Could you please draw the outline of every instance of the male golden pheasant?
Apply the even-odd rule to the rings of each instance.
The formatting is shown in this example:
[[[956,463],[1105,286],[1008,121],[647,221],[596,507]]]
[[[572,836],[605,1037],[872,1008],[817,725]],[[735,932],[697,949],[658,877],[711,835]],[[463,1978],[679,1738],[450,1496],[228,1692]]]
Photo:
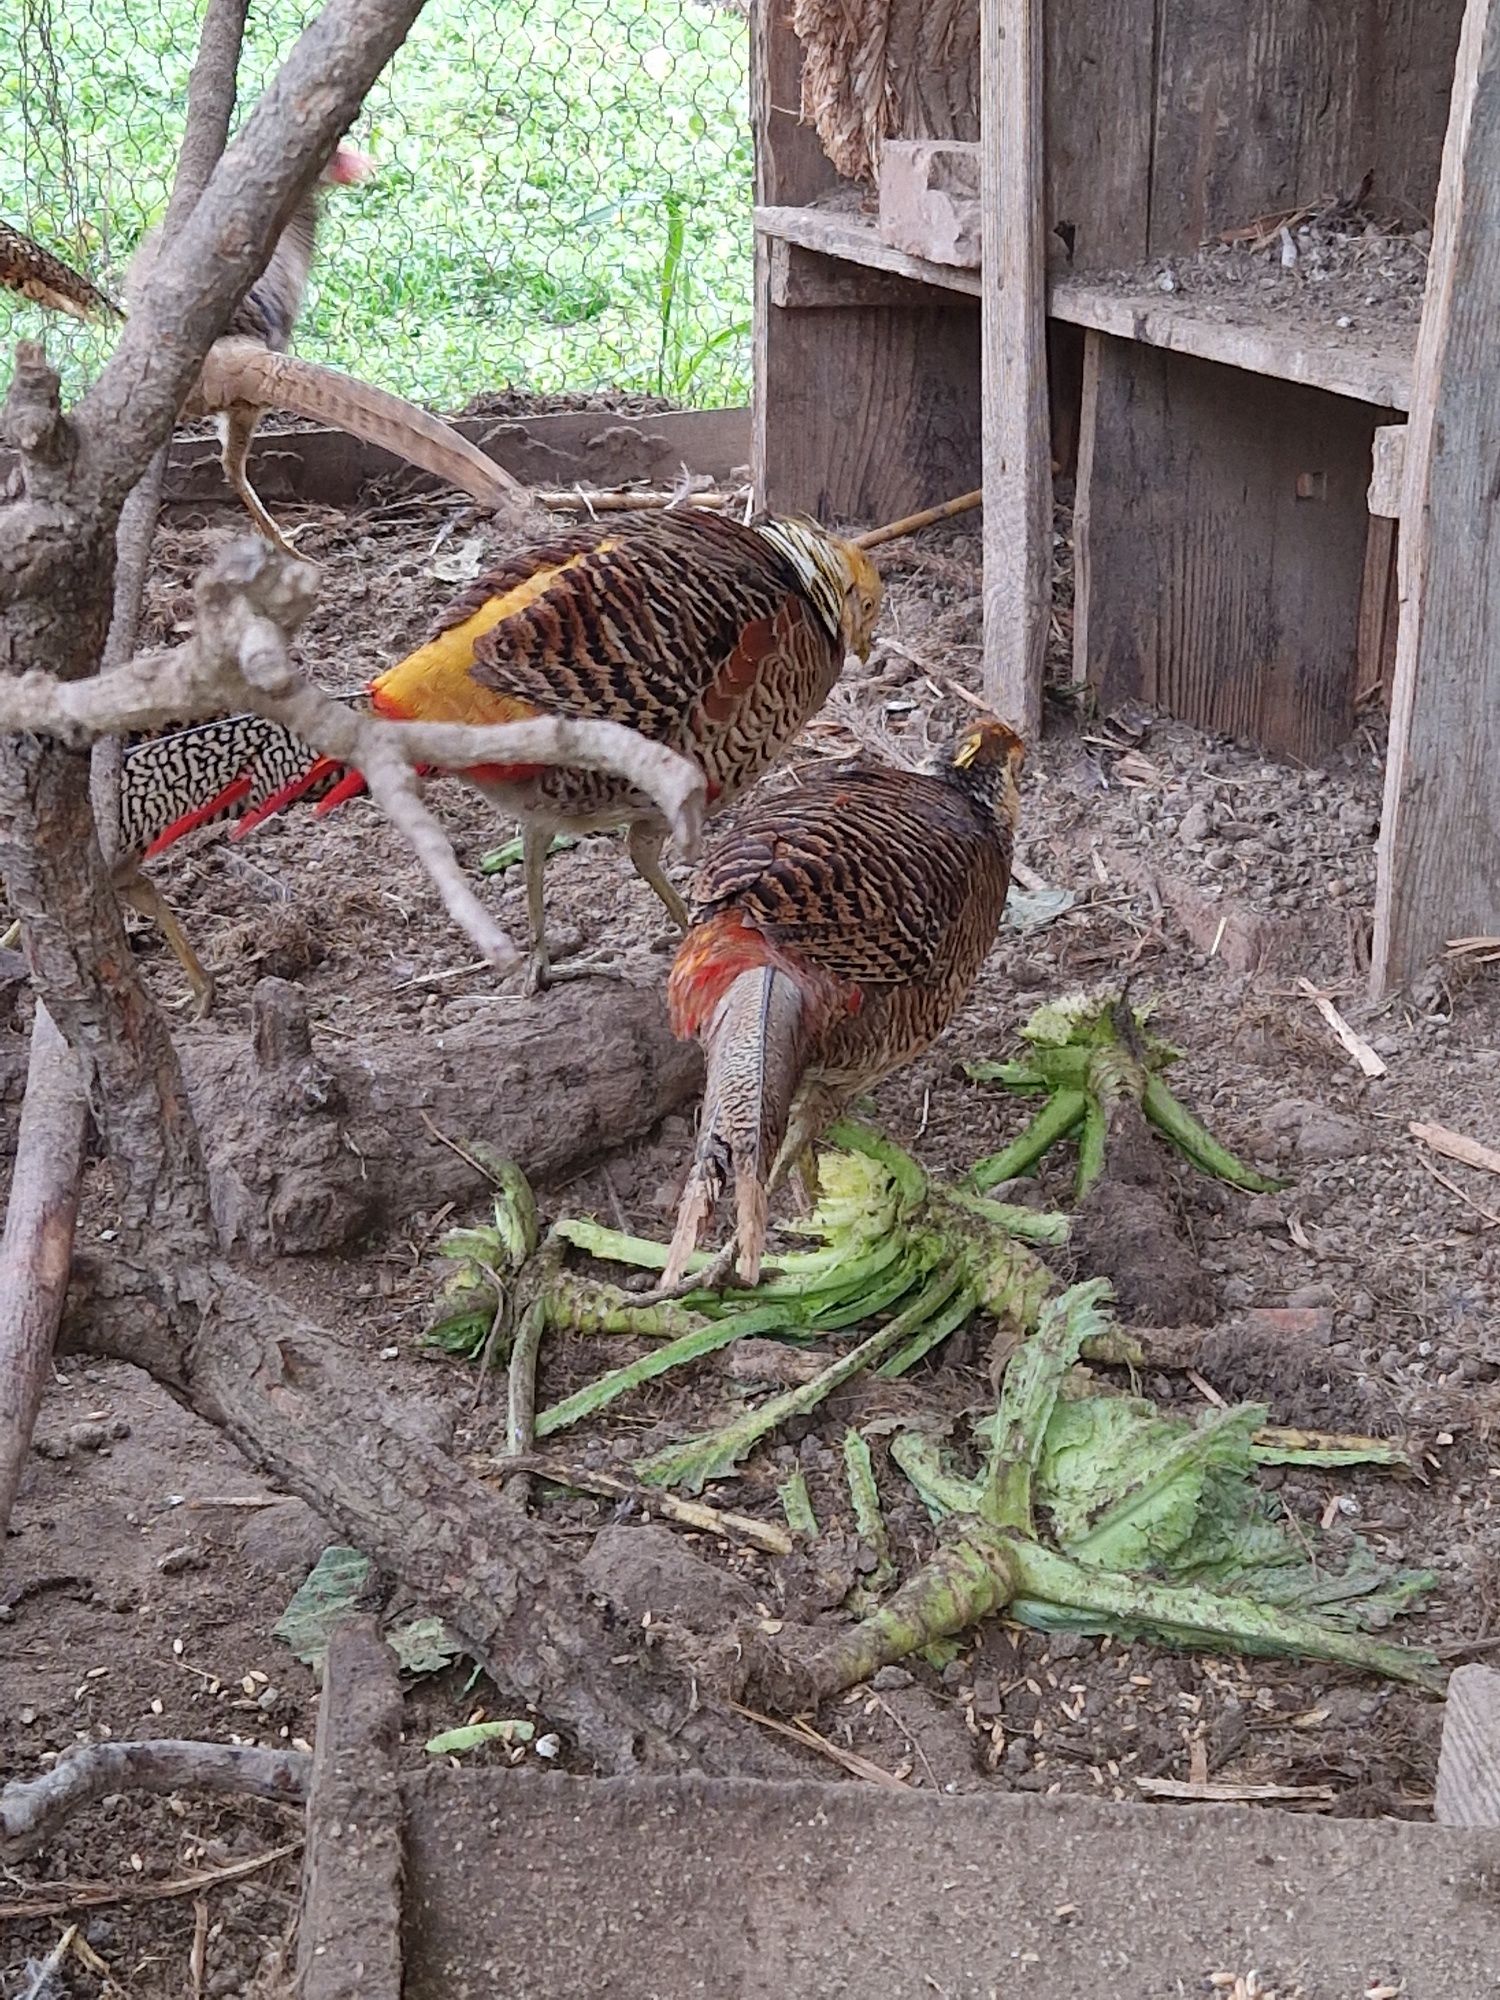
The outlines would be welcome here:
[[[182,414],[217,418],[224,471],[262,535],[288,554],[292,551],[248,479],[249,446],[260,415],[270,407],[331,424],[386,449],[453,485],[486,506],[524,511],[520,485],[451,427],[389,392],[286,353],[304,301],[316,240],[322,184],[354,185],[369,177],[374,165],[363,153],[339,144],[315,184],[303,194],[275,245],[266,268],[236,307],[223,337],[211,349]],[[41,304],[83,319],[123,318],[122,310],[89,280],[21,231],[0,222],[0,283]],[[138,296],[154,265],[159,235],[153,229],[135,252],[126,280],[126,296]]]
[[[735,1186],[736,1224],[730,1244],[694,1284],[718,1285],[734,1262],[741,1282],[757,1283],[768,1227],[768,1194],[851,1100],[924,1050],[949,1022],[967,995],[997,934],[1009,885],[1023,745],[1003,723],[987,718],[965,732],[933,770],[912,772],[860,761],[817,771],[799,786],[750,800],[735,814],[695,876],[693,923],[669,974],[669,1003],[674,1031],[704,1044],[708,1069],[696,1148],[661,1287],[675,1288],[730,1176]]]
[[[847,649],[866,656],[882,597],[879,576],[864,551],[803,519],[762,518],[748,524],[701,509],[675,509],[615,527],[585,526],[509,557],[450,606],[427,643],[372,682],[368,697],[376,712],[390,719],[493,724],[546,715],[616,721],[695,760],[706,775],[710,811],[725,806],[776,760],[837,681]],[[323,787],[320,815],[364,788],[358,772],[339,773],[275,725],[244,715],[135,745],[125,756],[121,820],[152,854],[210,818],[244,805],[237,836],[303,794]],[[554,832],[628,828],[630,860],[684,930],[688,911],[660,867],[666,828],[654,804],[619,777],[572,767],[493,763],[460,772],[503,812],[521,820],[531,942],[528,990],[595,969],[587,963],[551,971],[545,939],[543,866]]]

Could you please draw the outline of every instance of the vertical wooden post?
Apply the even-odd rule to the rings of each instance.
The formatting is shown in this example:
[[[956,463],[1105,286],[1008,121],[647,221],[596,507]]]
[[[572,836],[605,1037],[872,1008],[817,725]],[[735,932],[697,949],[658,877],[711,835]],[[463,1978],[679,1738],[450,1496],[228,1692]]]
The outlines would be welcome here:
[[[758,503],[778,511],[803,510],[824,519],[888,520],[975,487],[979,474],[979,440],[973,414],[979,385],[978,325],[971,301],[918,284],[871,290],[871,300],[806,307],[777,301],[770,244],[757,237],[752,473]],[[789,25],[786,0],[768,0],[752,12],[752,117],[755,135],[757,203],[772,206],[807,206],[842,185],[810,124],[800,123],[803,47]]]
[[[982,392],[984,469],[984,683],[987,698],[996,711],[1028,737],[1039,732],[1050,611],[1052,506],[1045,333],[1045,170],[1043,136],[1043,33],[1041,0],[980,0],[982,153]]]
[[[1500,933],[1500,443],[1496,415],[1496,330],[1500,325],[1500,0],[1468,0],[1450,110],[1407,436],[1399,553],[1401,606],[1377,888],[1371,983],[1377,998],[1414,974],[1449,936]]]

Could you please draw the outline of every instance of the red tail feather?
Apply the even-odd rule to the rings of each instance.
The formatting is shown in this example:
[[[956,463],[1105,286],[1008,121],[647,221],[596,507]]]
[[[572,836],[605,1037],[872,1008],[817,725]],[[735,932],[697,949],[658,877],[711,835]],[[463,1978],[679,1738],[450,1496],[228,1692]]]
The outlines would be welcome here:
[[[145,858],[155,857],[192,831],[229,810],[252,792],[252,780],[249,775],[240,775],[204,804],[185,814],[165,828],[145,849]]]
[[[366,781],[359,771],[351,769],[315,807],[314,814],[318,817],[325,817],[343,803],[361,794],[366,788]]]
[[[310,764],[304,772],[272,793],[257,806],[240,817],[231,833],[231,840],[239,841],[286,807],[303,797],[318,784],[332,777],[342,767],[336,760],[322,756]]]

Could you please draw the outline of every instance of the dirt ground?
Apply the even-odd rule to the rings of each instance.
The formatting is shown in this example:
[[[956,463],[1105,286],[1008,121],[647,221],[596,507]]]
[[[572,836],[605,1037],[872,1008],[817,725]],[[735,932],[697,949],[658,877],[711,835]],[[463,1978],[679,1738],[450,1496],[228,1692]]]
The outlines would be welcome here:
[[[1283,1194],[1250,1198],[1179,1171],[1180,1221],[1217,1295],[1202,1378],[1223,1396],[1265,1398],[1275,1417],[1414,1439],[1422,1476],[1266,1474],[1295,1521],[1356,1526],[1380,1555],[1435,1568],[1441,1584],[1410,1635],[1458,1657],[1485,1657],[1500,1600],[1492,1508],[1500,1487],[1500,1188],[1481,1172],[1425,1154],[1406,1128],[1427,1120],[1500,1145],[1500,970],[1448,959],[1404,1001],[1372,1015],[1362,1003],[1383,745],[1378,713],[1327,768],[1303,771],[1145,715],[1090,716],[1068,689],[1068,511],[1058,508],[1059,592],[1047,729],[1028,766],[1021,857],[1078,902],[1048,929],[1002,936],[962,1017],[927,1057],[879,1091],[875,1120],[933,1172],[958,1174],[1020,1129],[1020,1104],[964,1080],[961,1062],[1013,1052],[1017,1028],[1040,1000],[1127,973],[1183,1056],[1177,1089],[1227,1144],[1291,1180]],[[270,1630],[328,1538],[301,1502],[277,1499],[221,1438],[128,1368],[59,1361],[0,1575],[0,1771],[25,1774],[80,1739],[176,1734],[268,1743],[312,1741],[314,1682]],[[1430,1814],[1439,1713],[1430,1699],[1330,1668],[1171,1654],[992,1625],[940,1674],[915,1661],[824,1710],[817,1730],[917,1787],[1139,1797],[1138,1778],[1189,1776],[1329,1787],[1311,1809],[1419,1819]],[[255,981],[273,972],[305,986],[316,1039],[377,1032],[395,1044],[483,1019],[493,989],[393,834],[363,800],[325,821],[294,813],[241,846],[205,829],[155,869],[219,978],[216,1023],[242,1030]],[[0,1996],[29,1992],[26,1971],[76,1913],[97,1966],[71,1961],[60,1994],[241,1994],[288,1931],[297,1892],[293,1817],[272,1807],[129,1799],[80,1815],[42,1855],[0,1875]],[[874,657],[808,732],[799,759],[890,738],[908,754],[971,714],[980,657],[978,531],[960,523],[882,552],[890,602]],[[352,689],[413,644],[489,539],[450,507],[375,499],[352,515],[310,514],[300,544],[322,567],[322,597],[303,638],[303,660],[325,686]],[[367,1351],[375,1379],[458,1411],[460,1450],[489,1446],[501,1421],[493,1400],[473,1411],[473,1369],[422,1346],[440,1230],[473,1217],[427,1205],[416,1187],[409,1216],[352,1259],[299,1259],[277,1275],[308,1313]],[[973,1327],[901,1385],[855,1386],[715,1491],[722,1504],[779,1519],[775,1484],[800,1463],[822,1522],[848,1525],[838,1441],[847,1423],[881,1410],[989,1406],[986,1330]],[[554,945],[610,944],[636,981],[660,983],[673,937],[617,844],[600,838],[553,859],[548,882]],[[677,1115],[632,1152],[601,1163],[546,1204],[663,1235],[689,1155],[690,1123]],[[622,1401],[588,1436],[605,1460],[689,1434],[735,1409],[748,1387],[711,1361]],[[434,1730],[515,1710],[463,1663],[412,1688],[405,1743],[414,1766]],[[766,1616],[810,1616],[831,1587],[811,1569],[685,1537],[683,1547],[734,1568]],[[236,518],[165,534],[149,600],[150,638],[184,630],[195,571]],[[569,1337],[544,1348],[540,1394],[548,1402],[626,1357],[626,1343]],[[469,864],[513,832],[453,786],[432,795]],[[1351,1066],[1298,981],[1334,997],[1390,1066],[1372,1082]],[[926,1518],[892,1469],[881,1477],[898,1561],[907,1566],[932,1546]],[[547,1502],[548,1517],[580,1552],[614,1510],[580,1499]],[[1247,1314],[1284,1305],[1327,1309],[1304,1339],[1268,1338]],[[135,938],[157,994],[180,1003],[181,977],[155,932]],[[522,932],[521,885],[508,875],[489,888],[501,921]],[[1165,1372],[1145,1384],[1162,1403],[1196,1404],[1201,1389]],[[24,1066],[24,1020],[0,1030],[0,1068]],[[1046,1165],[1041,1196],[1067,1206],[1071,1160]],[[836,1764],[809,1751],[807,1775],[845,1781]],[[491,1754],[541,1769],[528,1749]]]

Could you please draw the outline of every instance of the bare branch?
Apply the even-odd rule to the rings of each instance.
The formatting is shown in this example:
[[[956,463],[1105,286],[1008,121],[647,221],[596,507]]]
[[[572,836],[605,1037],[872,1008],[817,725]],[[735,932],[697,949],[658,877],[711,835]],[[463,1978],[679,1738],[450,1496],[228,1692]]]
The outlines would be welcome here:
[[[195,207],[226,147],[237,94],[238,74],[249,0],[209,0],[188,85],[183,141],[161,234],[162,245],[170,244]]]
[[[38,1002],[34,1019],[27,1084],[0,1256],[0,1540],[8,1524],[41,1401],[66,1292],[73,1243],[87,1108],[77,1064],[45,1007]]]
[[[226,146],[234,107],[248,0],[209,0],[188,89],[183,141],[159,243],[172,242],[198,200]],[[130,658],[136,648],[151,553],[163,490],[168,448],[164,440],[124,503],[116,533],[116,568],[112,615],[100,670],[109,672]],[[115,738],[96,744],[90,777],[95,819],[107,864],[117,862],[119,790],[123,748]]]
[[[272,241],[358,111],[365,95],[421,11],[422,0],[330,0],[304,33],[214,172],[176,241],[161,252],[125,327],[114,355],[75,413],[106,508],[117,507],[169,432],[214,340],[224,331],[229,315],[264,266]]]
[[[65,682],[37,670],[0,683],[0,731],[25,730],[54,735],[76,747],[104,734],[157,728],[248,708],[283,723],[316,750],[363,772],[374,795],[409,797],[410,765],[458,769],[492,762],[567,765],[619,774],[658,806],[683,852],[691,859],[701,836],[705,780],[690,760],[618,723],[550,716],[497,725],[387,721],[335,700],[304,683],[287,654],[287,640],[313,608],[316,573],[307,565],[289,562],[264,544],[247,538],[230,545],[199,582],[199,629],[187,645],[142,654],[103,680]]]
[[[308,1753],[177,1739],[89,1743],[60,1759],[51,1769],[33,1780],[9,1782],[0,1793],[0,1861],[9,1864],[27,1855],[52,1835],[74,1811],[102,1797],[132,1789],[159,1795],[187,1791],[255,1797],[298,1806],[307,1796],[312,1760]]]

